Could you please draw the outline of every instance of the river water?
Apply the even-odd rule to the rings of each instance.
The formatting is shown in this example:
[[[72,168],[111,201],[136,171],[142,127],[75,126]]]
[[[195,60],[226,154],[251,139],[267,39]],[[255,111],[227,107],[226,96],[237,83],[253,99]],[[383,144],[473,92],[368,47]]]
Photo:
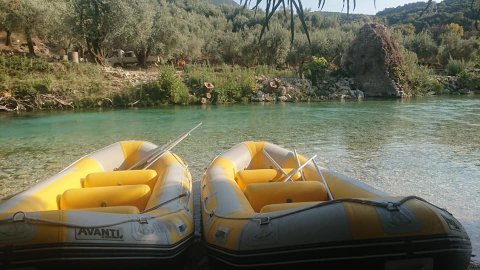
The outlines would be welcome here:
[[[220,106],[165,107],[153,109],[136,109],[83,112],[29,113],[19,115],[9,114],[0,114],[0,197],[17,192],[51,176],[82,156],[116,141],[131,139],[145,140],[160,144],[164,143],[189,129],[200,121],[204,125],[173,150],[189,165],[194,181],[199,180],[211,160],[237,143],[247,140],[266,140],[298,151],[307,156],[318,154],[317,160],[329,168],[361,180],[374,187],[394,195],[418,195],[437,205],[448,209],[467,228],[474,247],[475,261],[480,261],[480,97],[459,98],[427,98],[407,100],[380,100],[353,102],[330,102],[303,104],[259,104]],[[198,181],[195,185],[198,201]]]

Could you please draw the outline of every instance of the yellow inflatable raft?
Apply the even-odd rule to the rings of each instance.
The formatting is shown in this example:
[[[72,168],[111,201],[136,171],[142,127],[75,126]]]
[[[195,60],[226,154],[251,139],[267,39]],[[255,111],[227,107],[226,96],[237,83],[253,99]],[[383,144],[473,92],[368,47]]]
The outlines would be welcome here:
[[[125,170],[159,149],[155,144],[141,141],[121,141],[86,156],[82,158],[51,178],[3,202],[0,206],[0,269],[53,264],[57,268],[59,262],[67,262],[69,267],[87,264],[95,266],[106,265],[113,267],[112,263],[119,265],[159,262],[164,263],[174,262],[184,252],[191,242],[194,230],[192,185],[191,176],[186,166],[178,156],[167,151],[143,170]]]
[[[267,142],[245,142],[237,145],[215,159],[208,168],[202,181],[201,192],[203,236],[213,261],[223,266],[246,267],[256,268],[270,266],[276,269],[281,266],[303,267],[298,264],[312,264],[325,269],[467,269],[471,254],[471,244],[468,236],[461,224],[448,212],[418,197],[392,197],[358,181],[320,167],[315,162],[313,158],[309,159],[288,150]]]

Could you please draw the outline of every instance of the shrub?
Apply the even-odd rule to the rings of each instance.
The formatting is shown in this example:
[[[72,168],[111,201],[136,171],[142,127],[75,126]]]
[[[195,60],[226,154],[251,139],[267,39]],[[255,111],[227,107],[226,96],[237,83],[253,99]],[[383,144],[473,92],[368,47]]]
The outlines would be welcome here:
[[[471,90],[480,90],[480,74],[476,74],[472,72],[468,72],[464,70],[458,74],[458,83],[459,87],[464,88]]]
[[[51,73],[52,69],[48,62],[43,59],[39,58],[30,58],[19,56],[13,55],[15,56],[0,56],[0,72],[3,73],[8,74],[11,76],[21,76],[30,73],[36,72],[47,73]]]
[[[405,41],[405,47],[410,50],[416,53],[421,62],[426,63],[433,63],[433,59],[438,55],[438,47],[433,38],[431,34],[427,31],[423,31],[418,34],[411,37],[407,37]]]
[[[159,83],[159,85],[165,96],[166,100],[171,103],[178,104],[187,104],[189,100],[189,96],[188,89],[184,83],[180,79],[176,74],[175,69],[171,67],[167,67],[162,71]]]
[[[256,76],[258,74],[269,71],[275,72],[274,68],[269,70],[266,66],[262,66],[252,69],[236,67],[232,67],[225,65],[224,66],[213,68],[198,67],[189,69],[187,76],[187,82],[190,87],[198,90],[203,87],[203,82],[211,82],[215,86],[212,92],[212,102],[218,104],[238,102],[242,102],[253,93],[257,91]]]
[[[313,56],[312,57],[309,62],[306,63],[303,68],[303,73],[305,77],[311,81],[313,85],[316,85],[318,82],[326,77],[328,69],[328,64],[327,60],[323,57],[319,57]]]
[[[185,104],[189,103],[190,99],[187,87],[176,74],[175,69],[171,67],[164,67],[161,73],[159,80],[145,83],[134,89],[128,94],[117,94],[113,97],[114,103],[118,105],[120,104],[124,105],[135,100],[140,100],[143,106],[147,106],[165,104],[171,103],[176,104]]]
[[[450,58],[450,59],[446,67],[447,74],[452,76],[456,76],[457,75],[468,68],[468,63],[462,59],[458,59],[460,60]]]
[[[442,93],[444,89],[444,85],[436,79],[432,78],[430,78],[423,82],[421,86],[423,90],[427,93],[429,92],[433,92],[436,94],[440,94]]]
[[[422,95],[431,91],[432,88],[429,85],[432,74],[432,71],[428,68],[424,66],[418,64],[418,60],[417,55],[413,52],[409,51],[405,49],[401,49],[401,53],[404,60],[404,68],[407,72],[407,78],[409,89],[412,95]],[[402,76],[401,78],[403,81],[404,79]]]

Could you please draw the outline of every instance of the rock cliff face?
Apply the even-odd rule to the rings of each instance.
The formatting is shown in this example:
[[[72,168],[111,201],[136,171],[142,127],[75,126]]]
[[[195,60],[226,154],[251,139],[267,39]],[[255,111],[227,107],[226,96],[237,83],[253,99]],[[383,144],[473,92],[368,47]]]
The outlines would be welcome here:
[[[409,96],[410,94],[406,78],[406,71],[404,67],[404,62],[399,50],[399,47],[387,31],[384,25],[374,23],[370,23],[362,27],[342,60],[343,68],[351,74],[355,82],[355,86],[362,90],[367,97],[396,97]]]

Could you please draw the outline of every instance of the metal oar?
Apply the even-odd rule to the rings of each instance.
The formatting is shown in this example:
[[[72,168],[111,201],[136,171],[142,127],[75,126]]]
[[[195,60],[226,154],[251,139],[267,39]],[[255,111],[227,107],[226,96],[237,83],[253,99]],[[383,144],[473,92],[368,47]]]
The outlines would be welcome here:
[[[150,153],[145,157],[137,162],[133,165],[126,169],[128,170],[141,169],[145,169],[149,167],[150,165],[162,157],[164,154],[172,149],[187,137],[189,136],[191,132],[192,132],[200,126],[203,124],[201,123],[200,123],[187,132],[179,136],[174,140],[162,146],[160,146],[150,151]]]
[[[298,157],[298,155],[296,149],[294,149],[293,153],[297,163],[297,166],[300,167],[301,165],[300,166],[300,161]],[[303,170],[300,170],[300,174],[301,174],[302,181],[305,181],[305,176],[304,178]]]
[[[263,151],[263,152],[266,157],[282,172],[285,176],[289,176],[288,175],[282,167],[269,155],[267,151],[266,152],[264,148]]]
[[[297,172],[301,170],[306,166],[313,160],[318,156],[316,155],[315,155],[308,160],[302,165],[294,170],[291,171],[284,180],[283,182],[286,182],[290,180],[290,178],[292,178]]]
[[[321,172],[320,168],[316,162],[317,161],[313,160],[313,163],[316,169],[318,174],[320,175],[327,192],[328,196],[330,200],[333,200],[334,198],[325,179],[322,172]]]

